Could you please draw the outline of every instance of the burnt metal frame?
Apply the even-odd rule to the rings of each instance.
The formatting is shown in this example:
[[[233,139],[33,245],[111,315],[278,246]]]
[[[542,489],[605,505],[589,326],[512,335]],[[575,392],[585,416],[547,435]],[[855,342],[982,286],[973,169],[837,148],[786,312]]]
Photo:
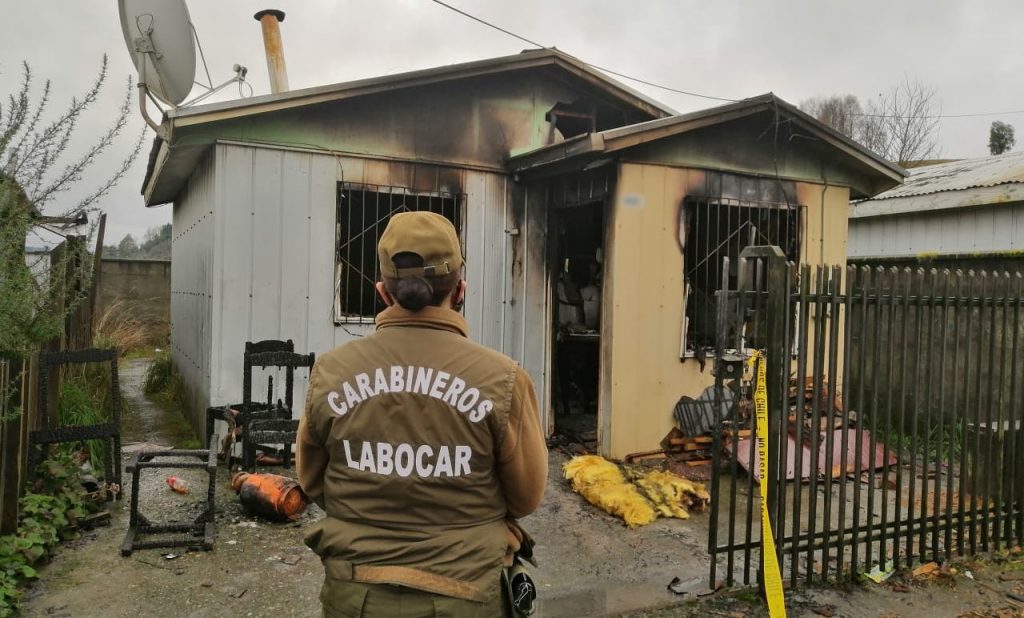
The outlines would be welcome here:
[[[464,246],[464,225],[466,194],[434,191],[416,191],[405,187],[339,182],[337,190],[335,260],[338,269],[335,285],[335,323],[369,322],[384,307],[371,288],[380,278],[379,265],[375,248],[391,216],[400,212],[419,211],[435,212],[449,219],[455,227],[460,239]],[[357,307],[348,307],[345,297],[346,286],[358,286],[361,290]],[[368,263],[363,263],[368,246],[373,249]],[[361,194],[362,202],[354,203],[354,194]],[[367,283],[371,287],[367,293]]]
[[[217,466],[216,451],[212,449],[170,450],[144,451],[134,454],[126,468],[133,476],[130,504],[129,527],[120,550],[122,556],[129,556],[136,549],[182,547],[200,547],[205,550],[212,550],[215,537],[215,491]],[[202,469],[208,473],[209,479],[204,509],[194,521],[189,523],[153,523],[139,511],[139,497],[141,473],[142,469]],[[155,461],[166,457],[199,459],[197,461]],[[177,536],[152,539],[140,538],[149,535],[163,535],[177,534]]]
[[[797,204],[752,200],[745,200],[713,195],[693,195],[685,198],[681,217],[685,217],[684,256],[692,252],[704,258],[685,264],[684,278],[689,285],[689,297],[686,303],[686,310],[690,325],[686,338],[688,349],[683,351],[685,357],[695,354],[698,347],[708,347],[697,341],[697,312],[701,310],[701,301],[707,308],[715,305],[714,293],[720,282],[707,277],[699,281],[698,271],[708,263],[719,260],[725,265],[730,264],[726,257],[735,262],[746,248],[785,241],[785,255],[794,262],[800,259],[802,231],[805,219],[805,207]],[[768,218],[768,231],[750,224],[748,218],[756,212]],[[715,319],[704,325],[705,330],[699,338],[706,340],[714,335]],[[720,240],[720,233],[723,227],[730,232],[725,240]]]
[[[39,353],[38,401],[42,416],[43,428],[29,432],[29,469],[33,470],[45,457],[45,450],[48,445],[89,440],[101,440],[107,448],[104,464],[104,481],[122,486],[120,420],[120,394],[118,372],[118,354],[116,349],[89,348],[82,350]],[[49,409],[49,387],[48,370],[52,367],[90,363],[110,363],[111,417],[107,422],[90,425],[68,426],[59,426],[59,411]],[[119,498],[122,492],[108,492],[112,498]]]
[[[243,360],[243,399],[239,423],[241,427],[243,466],[246,470],[255,470],[256,450],[270,450],[269,445],[279,445],[284,467],[289,468],[299,420],[292,418],[292,411],[294,387],[294,374],[296,367],[311,370],[315,362],[315,353],[301,354],[293,352],[294,346],[291,340],[284,342],[270,340],[255,343],[247,342]],[[280,398],[276,403],[272,401],[272,383],[268,383],[268,399],[265,405],[252,402],[252,371],[254,367],[285,368],[285,398],[283,404]]]
[[[211,438],[214,434],[214,428],[216,420],[227,421],[226,413],[228,409],[234,409],[244,415],[243,403],[225,405],[207,407],[205,435],[208,447],[212,448]],[[256,342],[246,342],[244,354],[268,352],[294,352],[294,342],[290,339],[286,341],[276,340],[263,340]],[[245,382],[247,375],[251,384],[251,374],[243,373],[243,388],[250,388]]]
[[[731,289],[727,279],[718,294],[718,355],[742,351],[746,343],[730,312],[737,312],[750,328],[766,328],[770,450],[768,459],[769,511],[779,559],[791,585],[853,575],[892,561],[897,568],[1014,545],[1024,538],[1024,479],[1012,475],[1024,455],[1024,403],[1016,393],[1024,365],[1015,358],[1024,338],[1024,278],[1020,275],[851,267],[835,267],[793,266],[780,257],[750,260],[754,275],[745,287]],[[712,585],[718,580],[717,556],[726,554],[725,583],[732,585],[739,568],[747,585],[752,571],[761,579],[760,538],[756,531],[759,504],[753,476],[738,473],[738,452],[723,453],[724,431],[715,431],[709,541]],[[828,428],[841,419],[844,432],[805,430],[803,421],[790,428],[789,380],[795,365],[799,392],[810,383],[814,401],[797,406],[797,419],[809,408],[812,424],[826,418]],[[809,444],[809,483],[786,483],[787,436],[792,431],[797,445]],[[721,500],[728,504],[726,539],[718,538]],[[733,412],[720,428],[747,427]],[[737,489],[744,484],[750,503],[737,506]],[[798,447],[793,456],[798,474],[803,467],[803,449]],[[861,461],[865,450],[871,458],[882,452],[881,465]],[[895,440],[882,440],[879,431],[893,433]],[[750,442],[749,461],[754,462],[754,440]],[[998,449],[994,444],[997,432],[1003,442]],[[798,342],[791,366],[792,341]],[[1003,463],[992,462],[998,451]]]

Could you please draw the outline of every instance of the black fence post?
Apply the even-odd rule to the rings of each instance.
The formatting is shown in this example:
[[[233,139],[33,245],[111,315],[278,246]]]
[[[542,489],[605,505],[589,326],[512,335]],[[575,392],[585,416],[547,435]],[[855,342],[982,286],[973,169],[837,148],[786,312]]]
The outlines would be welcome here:
[[[787,278],[788,264],[784,253],[777,246],[752,246],[744,249],[740,254],[740,258],[755,259],[762,263],[765,273],[764,289],[766,293],[764,330],[767,361],[768,435],[769,446],[768,450],[767,483],[769,493],[767,498],[768,514],[776,514],[776,520],[769,522],[773,536],[776,540],[776,553],[781,563],[783,552],[783,532],[778,525],[778,515],[779,496],[786,478],[785,462],[780,462],[781,442],[787,439],[788,417],[788,390],[789,356],[786,326],[790,300]],[[763,586],[764,558],[763,552],[759,568],[759,580]]]
[[[773,247],[775,254],[766,259],[767,265],[767,379],[769,426],[768,472],[770,492],[768,498],[769,513],[777,514],[779,496],[786,479],[786,462],[779,460],[783,442],[787,439],[788,415],[788,389],[789,355],[786,324],[789,311],[789,291],[786,284],[787,260],[779,248]],[[782,555],[782,536],[776,521],[770,521],[780,560]]]

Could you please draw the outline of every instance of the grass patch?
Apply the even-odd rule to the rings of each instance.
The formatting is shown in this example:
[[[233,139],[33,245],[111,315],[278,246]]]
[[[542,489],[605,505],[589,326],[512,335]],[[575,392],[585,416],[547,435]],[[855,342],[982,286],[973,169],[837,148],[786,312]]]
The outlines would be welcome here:
[[[202,448],[202,444],[196,437],[190,437],[181,441],[177,448],[186,449],[198,449]]]
[[[167,402],[177,401],[181,390],[180,377],[174,368],[171,356],[166,352],[158,355],[147,369],[143,389],[145,394]]]
[[[104,399],[109,400],[109,391],[106,397],[97,395],[95,386],[81,377],[72,377],[61,382],[58,413],[61,426],[79,426],[100,424],[109,421],[111,417],[111,409],[109,405],[104,405]],[[97,474],[101,474],[106,455],[106,446],[102,440],[88,440],[81,443],[88,452],[90,464]],[[67,443],[61,447],[63,451],[70,452],[79,447],[73,443]]]

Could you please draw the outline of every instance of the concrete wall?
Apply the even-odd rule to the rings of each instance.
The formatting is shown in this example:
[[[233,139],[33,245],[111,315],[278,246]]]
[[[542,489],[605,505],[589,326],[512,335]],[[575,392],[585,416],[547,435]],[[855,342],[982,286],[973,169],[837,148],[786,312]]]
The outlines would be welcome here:
[[[171,277],[171,260],[157,260],[102,258],[100,268],[100,276],[96,302],[96,315],[101,316],[116,302],[128,303],[134,315],[155,324],[168,324],[170,319]]]
[[[622,163],[617,188],[610,215],[608,267],[603,299],[602,332],[609,341],[604,357],[600,427],[604,455],[621,458],[628,453],[654,449],[673,425],[672,410],[681,395],[696,396],[713,382],[710,361],[702,372],[697,360],[680,361],[679,353],[684,294],[683,257],[678,239],[679,209],[687,195],[701,196],[704,189],[706,171],[658,165]],[[794,184],[797,202],[806,208],[801,236],[801,261],[812,264],[845,264],[848,188],[798,182]]]

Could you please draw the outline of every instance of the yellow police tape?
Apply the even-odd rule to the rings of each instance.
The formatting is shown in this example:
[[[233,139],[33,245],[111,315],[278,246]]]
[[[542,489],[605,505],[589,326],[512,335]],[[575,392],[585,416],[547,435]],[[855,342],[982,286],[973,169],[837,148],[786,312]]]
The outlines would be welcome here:
[[[754,399],[756,418],[756,434],[759,456],[759,477],[761,500],[761,524],[762,546],[761,553],[765,594],[771,618],[786,617],[786,610],[779,563],[769,517],[768,500],[768,410],[766,380],[766,356],[762,353],[756,350],[748,361],[752,369],[756,369],[756,384],[754,392]]]

